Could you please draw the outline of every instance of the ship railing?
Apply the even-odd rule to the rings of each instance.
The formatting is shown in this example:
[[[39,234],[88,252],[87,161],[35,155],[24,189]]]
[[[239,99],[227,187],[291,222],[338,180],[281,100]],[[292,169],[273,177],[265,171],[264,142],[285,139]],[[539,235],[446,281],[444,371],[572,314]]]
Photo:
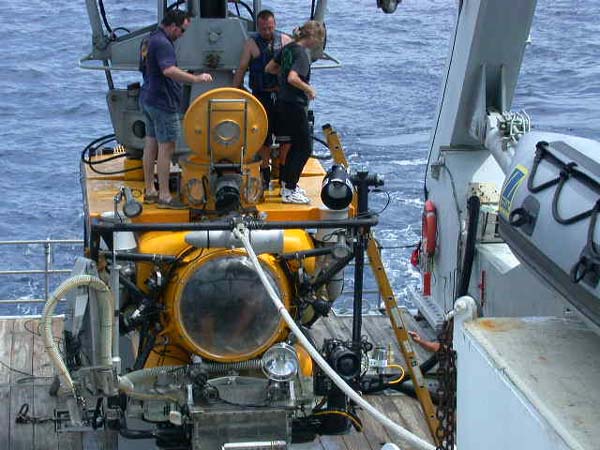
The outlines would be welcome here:
[[[368,302],[372,305],[376,304],[375,308],[373,308],[366,314],[371,315],[385,314],[385,308],[384,302],[380,289],[373,289],[363,288],[363,298],[369,296],[372,301]],[[394,251],[412,249],[416,248],[418,244],[416,243],[401,245],[383,245],[378,242],[378,247],[382,255],[389,251]],[[353,294],[353,284],[344,283],[344,287],[339,297],[349,299]],[[389,280],[392,284],[392,288],[400,303],[403,304],[407,300],[404,298],[398,298],[400,293],[407,285],[402,286],[394,285],[393,280]],[[350,311],[346,312],[338,311],[335,315],[343,317],[353,315]],[[417,311],[413,305],[409,304],[407,309],[412,315],[416,315]],[[345,277],[346,280],[352,280],[352,268]],[[366,267],[370,267],[370,259],[365,254],[365,263]],[[367,268],[365,272],[365,277],[373,276]],[[354,262],[350,262],[347,267],[354,268]],[[366,313],[363,310],[363,315]]]
[[[71,268],[59,267],[55,267],[54,262],[54,258],[57,246],[72,245],[78,245],[83,246],[83,240],[77,239],[46,239],[44,240],[26,240],[0,241],[0,256],[4,253],[3,249],[6,247],[17,248],[22,247],[26,253],[30,250],[32,246],[39,248],[43,255],[43,263],[41,268],[10,269],[0,270],[0,278],[4,279],[11,276],[17,276],[21,275],[32,276],[43,276],[44,283],[43,298],[0,299],[0,304],[8,304],[43,303],[47,301],[49,297],[51,284],[52,280],[62,275],[65,276],[71,272]],[[378,289],[364,289],[362,294],[371,296],[375,294],[379,312],[383,309],[381,295]],[[393,250],[406,249],[415,245],[387,245],[380,247],[382,252]],[[341,296],[351,296],[353,292],[351,287],[347,283],[342,291]],[[4,256],[4,260],[11,259]],[[353,267],[353,262],[348,265]]]
[[[50,293],[50,288],[52,280],[61,276],[65,276],[71,272],[71,268],[57,267],[54,262],[54,257],[56,253],[56,247],[68,245],[83,246],[83,240],[79,239],[48,239],[42,240],[24,240],[0,241],[0,253],[5,261],[13,258],[6,257],[5,249],[10,248],[22,248],[24,253],[31,251],[32,247],[38,247],[43,259],[39,265],[33,265],[34,268],[4,269],[0,271],[0,278],[4,280],[10,277],[21,276],[43,277],[44,297],[40,298],[0,299],[0,304],[44,303],[48,300]]]

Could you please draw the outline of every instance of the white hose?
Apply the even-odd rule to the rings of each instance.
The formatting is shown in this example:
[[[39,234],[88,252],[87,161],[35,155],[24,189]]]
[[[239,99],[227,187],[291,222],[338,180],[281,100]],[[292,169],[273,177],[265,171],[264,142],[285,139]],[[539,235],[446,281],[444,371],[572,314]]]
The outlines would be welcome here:
[[[69,389],[75,396],[75,389],[72,378],[64,362],[57,344],[52,334],[52,317],[59,300],[72,290],[81,287],[89,287],[95,289],[98,293],[97,297],[100,305],[99,313],[100,315],[100,358],[98,362],[101,365],[110,366],[112,362],[111,348],[112,344],[112,325],[113,303],[112,296],[108,287],[102,280],[97,277],[90,275],[78,275],[65,280],[54,292],[45,304],[41,319],[40,327],[40,331],[44,340],[45,348],[51,360]]]
[[[138,370],[119,377],[119,382],[118,386],[120,391],[126,394],[130,397],[140,400],[167,400],[177,402],[177,397],[171,393],[165,393],[145,391],[141,391],[139,387],[150,380],[153,380],[160,375],[164,373],[177,373],[185,370],[187,366],[157,366]]]
[[[166,393],[146,391],[139,391],[139,382],[136,388],[134,381],[140,381],[145,377],[155,377],[157,374],[143,373],[140,372],[148,369],[144,369],[119,377],[118,387],[120,392],[125,393],[128,397],[140,400],[162,400],[175,402],[179,401],[176,395],[172,393]],[[133,380],[134,377],[130,377],[131,374],[137,374],[138,380]],[[155,368],[158,369],[165,369],[165,366]]]
[[[270,296],[278,311],[292,331],[316,362],[339,388],[351,399],[365,410],[384,426],[417,449],[422,450],[435,450],[434,446],[394,422],[367,402],[350,387],[329,365],[315,348],[311,345],[309,341],[298,327],[281,301],[269,281],[247,237],[247,228],[240,230],[235,227],[234,232],[243,243],[246,250],[258,273],[261,280]]]
[[[261,359],[254,359],[235,363],[202,362],[198,364],[173,366],[161,366],[146,368],[131,372],[119,377],[118,389],[132,398],[143,400],[147,399],[166,400],[178,402],[178,399],[174,393],[163,393],[155,391],[143,391],[140,387],[144,387],[150,382],[154,382],[157,377],[162,374],[180,374],[193,367],[201,368],[209,373],[214,373],[225,372],[234,369],[234,370],[261,369]]]

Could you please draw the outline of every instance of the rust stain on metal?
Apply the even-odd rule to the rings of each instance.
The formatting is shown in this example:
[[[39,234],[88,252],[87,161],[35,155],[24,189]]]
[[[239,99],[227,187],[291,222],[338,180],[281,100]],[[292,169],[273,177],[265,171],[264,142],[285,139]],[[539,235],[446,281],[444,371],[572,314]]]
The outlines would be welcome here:
[[[494,332],[504,332],[514,330],[522,327],[522,325],[519,321],[513,320],[483,319],[477,320],[477,325],[482,329]]]

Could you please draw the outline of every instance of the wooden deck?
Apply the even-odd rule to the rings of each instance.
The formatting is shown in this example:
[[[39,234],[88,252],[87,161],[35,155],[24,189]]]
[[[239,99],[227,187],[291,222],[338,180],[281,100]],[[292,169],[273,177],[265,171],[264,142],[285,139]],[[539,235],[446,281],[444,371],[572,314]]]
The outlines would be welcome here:
[[[28,415],[35,417],[51,417],[57,404],[56,399],[49,396],[48,391],[56,373],[45,351],[42,337],[38,333],[38,319],[33,317],[7,318],[0,318],[0,448],[14,450],[39,450],[82,449],[81,440],[72,434],[56,435],[54,423],[50,421],[37,424],[17,424],[16,419],[20,408],[25,404],[29,405]],[[63,327],[63,319],[58,317],[53,320],[54,335],[59,337]]]
[[[34,424],[17,424],[16,419],[22,404],[29,404],[29,415],[37,417],[52,417],[54,408],[58,406],[55,399],[47,394],[55,372],[45,352],[43,342],[38,332],[38,319],[33,317],[4,318],[0,322],[0,449],[47,450],[83,449],[82,439],[73,433],[56,434],[53,422]],[[365,430],[361,433],[354,432],[341,436],[323,436],[310,443],[291,445],[294,450],[322,449],[327,450],[377,450],[386,442],[402,443],[365,413],[359,412]],[[395,393],[366,397],[370,402],[393,420],[432,443],[418,401],[404,395]],[[393,339],[393,333],[387,318],[382,316],[365,316],[363,320],[363,332],[375,345],[386,345],[391,341],[396,360],[402,363],[402,357]],[[321,320],[312,328],[318,343],[328,336],[346,339],[351,333],[351,317],[332,317]],[[53,322],[54,336],[60,336],[64,320],[58,316]],[[147,444],[140,443],[136,446],[126,445],[127,448],[148,449]],[[403,450],[412,448],[404,445]]]

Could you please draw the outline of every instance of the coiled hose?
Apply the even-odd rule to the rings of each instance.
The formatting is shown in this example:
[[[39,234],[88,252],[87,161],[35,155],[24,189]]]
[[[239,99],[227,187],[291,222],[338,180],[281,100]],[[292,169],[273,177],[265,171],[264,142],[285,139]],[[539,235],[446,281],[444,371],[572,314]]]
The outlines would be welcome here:
[[[73,290],[82,287],[87,287],[96,290],[99,304],[100,348],[100,356],[98,362],[100,366],[110,367],[112,363],[112,344],[114,300],[108,286],[98,277],[90,275],[78,275],[65,280],[54,292],[45,305],[41,318],[40,331],[44,340],[45,347],[51,360],[72,394],[76,398],[76,393],[73,380],[63,359],[57,344],[52,334],[52,316],[60,299]],[[210,373],[217,373],[229,370],[258,370],[261,366],[260,358],[236,363],[226,363],[204,362],[196,365],[186,366],[164,366],[138,370],[119,377],[119,390],[134,398],[142,400],[147,399],[159,399],[177,401],[175,394],[144,391],[138,390],[139,386],[163,373],[169,373],[178,374],[189,368],[196,366]]]
[[[164,393],[155,391],[142,391],[139,387],[146,384],[162,374],[167,373],[171,375],[178,375],[188,370],[196,368],[202,369],[209,373],[218,373],[233,370],[258,370],[262,367],[260,358],[251,360],[231,363],[204,362],[197,364],[174,366],[160,366],[138,370],[119,377],[119,390],[134,398],[142,400],[148,399],[178,401],[177,393]]]
[[[62,282],[45,304],[41,319],[40,329],[44,342],[46,351],[69,389],[76,396],[73,380],[60,353],[58,346],[52,334],[52,316],[60,299],[76,288],[85,287],[91,288],[97,291],[97,298],[99,303],[100,327],[100,356],[98,364],[104,366],[110,366],[112,362],[112,332],[113,324],[112,320],[114,300],[108,286],[98,277],[90,275],[77,275]]]
[[[247,229],[242,229],[234,228],[233,232],[242,241],[247,252],[258,273],[260,278],[276,308],[291,330],[316,362],[330,378],[347,396],[364,409],[375,419],[388,429],[399,436],[415,448],[419,450],[435,450],[434,446],[394,422],[367,402],[350,387],[329,365],[309,341],[299,328],[275,292],[261,266],[247,236]]]

